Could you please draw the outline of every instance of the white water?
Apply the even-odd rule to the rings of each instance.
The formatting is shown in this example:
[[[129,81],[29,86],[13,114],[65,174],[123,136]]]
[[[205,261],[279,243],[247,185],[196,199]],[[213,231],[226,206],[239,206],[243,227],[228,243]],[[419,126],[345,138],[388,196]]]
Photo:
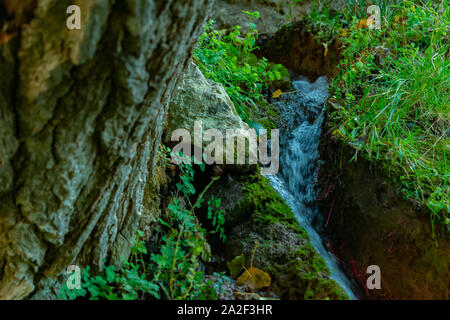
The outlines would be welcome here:
[[[357,299],[352,287],[352,283],[340,268],[336,257],[323,246],[321,237],[312,226],[312,220],[319,214],[316,202],[317,194],[315,187],[317,180],[319,154],[318,150],[322,124],[324,116],[324,107],[328,94],[328,84],[325,77],[321,77],[311,84],[306,78],[301,77],[293,83],[298,92],[286,95],[277,103],[281,111],[283,121],[286,125],[281,131],[280,161],[281,171],[277,176],[267,176],[273,186],[284,199],[294,212],[300,225],[306,230],[309,235],[311,244],[324,259],[330,271],[330,277],[341,285],[351,299]]]

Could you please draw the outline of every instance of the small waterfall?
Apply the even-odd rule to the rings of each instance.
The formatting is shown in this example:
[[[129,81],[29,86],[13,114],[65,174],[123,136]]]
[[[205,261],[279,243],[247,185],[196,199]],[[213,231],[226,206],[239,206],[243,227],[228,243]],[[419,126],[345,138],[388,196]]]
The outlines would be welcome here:
[[[340,268],[336,257],[323,246],[321,237],[312,226],[312,219],[319,215],[316,200],[318,196],[315,188],[317,181],[319,152],[318,150],[322,124],[324,117],[325,102],[328,97],[328,85],[326,77],[320,77],[313,83],[309,82],[307,78],[301,77],[293,82],[296,91],[292,93],[283,95],[276,103],[280,109],[284,126],[280,131],[281,135],[280,158],[280,173],[275,176],[268,176],[273,186],[284,199],[294,212],[301,226],[308,232],[311,244],[324,259],[331,273],[331,278],[340,284],[351,299],[357,299],[351,282]]]

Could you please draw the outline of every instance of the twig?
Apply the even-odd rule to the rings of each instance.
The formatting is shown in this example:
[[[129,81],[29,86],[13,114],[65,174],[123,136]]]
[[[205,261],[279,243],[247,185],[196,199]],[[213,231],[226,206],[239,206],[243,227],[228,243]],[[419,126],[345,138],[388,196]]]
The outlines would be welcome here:
[[[327,227],[329,222],[334,206],[334,205],[336,199],[336,195],[333,199],[329,213],[325,226],[326,229]]]
[[[252,255],[251,262],[251,268],[253,268],[253,261],[256,250],[259,243],[259,238],[256,242]]]

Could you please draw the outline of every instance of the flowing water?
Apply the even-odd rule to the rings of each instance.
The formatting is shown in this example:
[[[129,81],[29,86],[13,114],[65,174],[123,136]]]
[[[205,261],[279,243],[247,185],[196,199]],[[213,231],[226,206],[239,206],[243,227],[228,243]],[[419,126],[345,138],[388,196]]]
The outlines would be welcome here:
[[[310,237],[310,241],[320,255],[324,258],[331,273],[331,278],[340,284],[344,289],[351,299],[357,299],[352,283],[340,268],[339,264],[335,256],[324,247],[321,237],[312,226],[312,220],[319,215],[316,200],[318,196],[316,188],[318,168],[319,153],[318,149],[324,115],[325,102],[328,97],[328,84],[325,77],[320,77],[313,83],[309,82],[307,78],[301,77],[293,82],[296,91],[292,93],[283,95],[281,99],[276,103],[280,109],[284,126],[280,131],[281,136],[280,140],[280,173],[274,176],[268,176],[273,186],[292,209],[302,227],[306,229]]]

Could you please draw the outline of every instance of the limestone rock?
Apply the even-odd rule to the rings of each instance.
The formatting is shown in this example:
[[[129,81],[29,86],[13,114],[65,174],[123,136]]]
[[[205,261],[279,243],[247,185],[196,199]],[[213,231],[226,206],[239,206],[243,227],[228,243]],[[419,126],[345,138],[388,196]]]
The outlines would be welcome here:
[[[244,159],[240,162],[237,161],[240,153],[236,146],[238,139],[249,141],[251,139],[256,142],[256,132],[252,129],[241,119],[237,113],[233,103],[222,85],[206,78],[195,64],[191,63],[179,81],[176,89],[170,103],[168,122],[165,129],[164,138],[164,142],[171,146],[178,144],[179,136],[175,130],[180,129],[185,129],[189,132],[190,142],[183,141],[184,143],[191,144],[195,149],[200,148],[204,151],[206,146],[216,142],[215,138],[208,139],[207,134],[207,130],[214,129],[220,131],[223,149],[223,156],[222,163],[226,163],[227,149],[227,142],[233,143],[234,163],[227,165],[228,170],[241,171],[256,170],[257,150],[247,147],[242,152]],[[203,137],[200,144],[200,140],[195,138],[196,135]],[[252,165],[249,161],[250,157],[255,160]],[[244,160],[248,165],[242,164]],[[191,151],[193,156],[196,151]]]
[[[237,113],[233,103],[222,85],[213,81],[206,79],[200,70],[194,63],[190,63],[186,71],[182,76],[178,83],[177,88],[172,97],[170,102],[168,123],[165,132],[164,138],[165,142],[171,141],[171,135],[174,130],[183,128],[191,132],[191,136],[194,137],[194,121],[201,121],[203,133],[209,129],[219,129],[225,135],[227,129],[236,129],[241,128],[246,130],[249,129],[248,125],[242,121]]]
[[[345,292],[335,281],[330,279],[326,263],[309,242],[309,237],[305,230],[300,227],[292,211],[277,192],[273,188],[268,180],[257,173],[249,175],[224,174],[205,194],[206,199],[212,197],[222,199],[219,209],[224,213],[227,241],[225,245],[216,239],[212,239],[213,252],[220,252],[226,261],[231,261],[237,256],[244,254],[247,268],[251,267],[251,260],[253,256],[253,266],[269,273],[272,279],[272,284],[266,293],[273,294],[283,299],[344,299],[348,298]],[[198,212],[198,216],[205,221],[206,211],[206,204]]]

